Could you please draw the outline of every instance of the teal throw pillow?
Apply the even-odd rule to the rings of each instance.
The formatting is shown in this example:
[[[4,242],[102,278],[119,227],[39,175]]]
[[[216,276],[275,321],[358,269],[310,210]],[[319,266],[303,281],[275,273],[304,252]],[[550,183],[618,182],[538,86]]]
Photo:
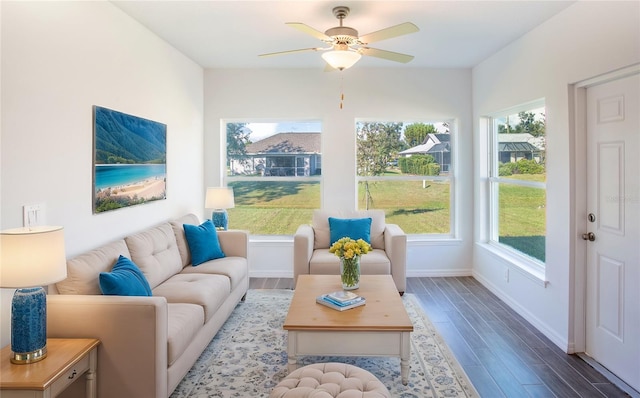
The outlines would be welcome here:
[[[221,248],[215,227],[211,221],[212,220],[207,220],[199,226],[187,224],[183,224],[186,238],[190,251],[192,259],[192,265],[196,266],[205,262],[216,259],[225,257],[225,255]]]
[[[135,263],[128,258],[121,255],[110,272],[101,272],[99,276],[99,283],[101,291],[105,295],[136,296],[152,296],[152,292],[149,284],[145,276]]]
[[[332,245],[338,240],[344,237],[348,237],[355,240],[361,239],[370,244],[370,234],[372,218],[344,219],[330,217],[328,218],[330,230],[330,244]]]

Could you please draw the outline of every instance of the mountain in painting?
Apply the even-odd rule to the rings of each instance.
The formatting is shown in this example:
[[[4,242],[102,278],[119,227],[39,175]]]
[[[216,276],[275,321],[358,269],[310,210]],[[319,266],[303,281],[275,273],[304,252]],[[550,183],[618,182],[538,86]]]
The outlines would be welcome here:
[[[166,125],[160,123],[101,107],[94,106],[95,164],[119,164],[166,163]]]

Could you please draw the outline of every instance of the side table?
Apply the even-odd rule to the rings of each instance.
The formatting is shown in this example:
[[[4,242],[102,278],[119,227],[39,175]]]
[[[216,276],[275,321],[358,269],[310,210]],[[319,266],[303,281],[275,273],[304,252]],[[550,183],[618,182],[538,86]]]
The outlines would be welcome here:
[[[86,398],[96,398],[97,394],[96,383],[97,355],[97,348],[100,343],[98,339],[74,339],[47,339],[47,357],[39,362],[28,364],[14,364],[10,362],[11,350],[10,346],[3,347],[0,354],[0,397],[5,398],[51,398],[55,397],[81,376],[86,375]]]

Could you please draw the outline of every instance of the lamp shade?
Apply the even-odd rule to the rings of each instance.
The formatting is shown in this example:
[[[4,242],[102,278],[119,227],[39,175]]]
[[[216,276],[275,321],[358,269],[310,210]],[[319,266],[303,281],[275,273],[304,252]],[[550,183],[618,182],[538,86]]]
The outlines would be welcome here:
[[[228,187],[210,187],[212,188],[207,188],[205,202],[205,208],[210,209],[227,209],[235,207],[234,200],[234,196],[233,189]]]
[[[0,232],[0,288],[13,288],[36,287],[58,282],[66,278],[67,274],[63,226],[43,226],[42,227],[20,228],[7,230]]]
[[[342,70],[347,69],[354,65],[362,56],[358,52],[346,50],[334,50],[322,54],[322,58],[332,67],[336,69]]]

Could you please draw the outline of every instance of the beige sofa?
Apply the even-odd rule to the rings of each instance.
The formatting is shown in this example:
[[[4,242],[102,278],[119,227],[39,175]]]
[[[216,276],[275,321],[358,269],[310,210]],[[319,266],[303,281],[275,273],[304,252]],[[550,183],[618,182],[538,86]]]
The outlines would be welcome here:
[[[361,257],[361,274],[391,274],[399,292],[403,294],[406,288],[406,234],[397,224],[387,224],[385,220],[385,214],[383,210],[348,211],[334,211],[314,210],[312,221],[311,225],[300,225],[294,236],[294,283],[300,274],[339,274],[339,258],[333,254],[329,252],[330,242],[330,236],[329,217],[342,218],[372,218],[370,234],[372,251]]]
[[[111,243],[68,260],[68,278],[50,287],[47,303],[49,337],[94,337],[102,340],[98,352],[98,396],[102,398],[164,398],[170,395],[247,292],[249,284],[247,255],[248,249],[248,233],[241,231],[217,231],[224,257],[193,267],[182,224],[200,225],[196,215],[190,214]],[[154,295],[150,297],[109,296],[100,294],[99,272],[109,272],[120,254],[129,258],[144,272]]]

